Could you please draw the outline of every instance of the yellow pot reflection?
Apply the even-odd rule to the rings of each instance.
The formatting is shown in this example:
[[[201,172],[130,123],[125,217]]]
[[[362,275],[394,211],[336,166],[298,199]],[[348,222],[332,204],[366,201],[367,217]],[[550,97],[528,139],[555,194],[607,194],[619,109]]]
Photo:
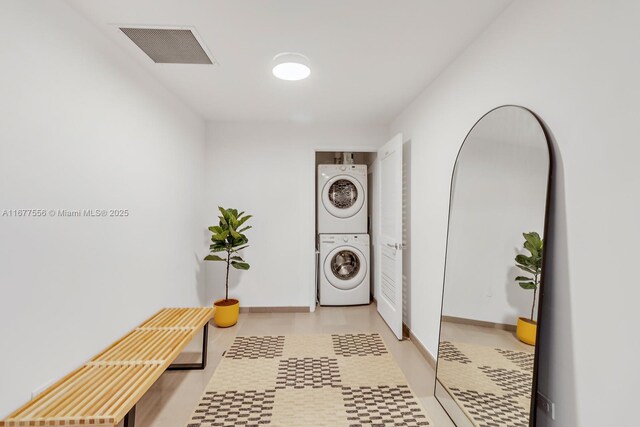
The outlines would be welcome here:
[[[525,318],[519,317],[517,323],[516,335],[519,340],[527,344],[532,345],[536,345],[536,339],[537,323]]]

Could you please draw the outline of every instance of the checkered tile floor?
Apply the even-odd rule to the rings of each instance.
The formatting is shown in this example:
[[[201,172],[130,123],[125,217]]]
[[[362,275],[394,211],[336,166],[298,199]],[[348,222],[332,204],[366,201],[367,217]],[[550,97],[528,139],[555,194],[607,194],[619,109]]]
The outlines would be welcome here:
[[[372,427],[400,426],[413,427],[434,425],[408,386],[406,380],[378,334],[338,334],[334,335],[237,337],[217,368],[187,427],[239,426],[256,427],[265,425],[287,427],[291,426]]]
[[[480,427],[529,427],[530,398],[532,391],[532,376],[534,356],[533,352],[522,352],[456,342],[442,341],[440,345],[440,354],[437,377],[441,384],[446,388],[475,426]]]

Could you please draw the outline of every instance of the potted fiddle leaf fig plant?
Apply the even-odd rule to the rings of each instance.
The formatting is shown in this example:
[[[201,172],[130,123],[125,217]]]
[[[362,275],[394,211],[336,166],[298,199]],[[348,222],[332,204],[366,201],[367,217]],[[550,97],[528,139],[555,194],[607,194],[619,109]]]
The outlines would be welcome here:
[[[519,317],[517,323],[516,334],[519,340],[531,345],[535,345],[536,339],[536,335],[537,323],[534,319],[537,293],[540,282],[542,271],[543,247],[543,241],[537,232],[522,233],[525,240],[524,249],[528,251],[530,255],[520,254],[515,257],[516,266],[530,276],[518,276],[514,279],[522,289],[533,291],[531,314],[529,318]]]
[[[210,254],[205,257],[204,261],[217,261],[226,263],[225,292],[225,298],[214,302],[214,323],[220,327],[229,327],[236,324],[239,316],[239,300],[229,298],[229,277],[230,267],[241,270],[247,270],[251,267],[241,256],[239,252],[248,247],[248,239],[243,233],[253,227],[244,225],[252,216],[236,210],[219,207],[221,215],[218,216],[219,224],[208,228],[212,234],[211,239]]]

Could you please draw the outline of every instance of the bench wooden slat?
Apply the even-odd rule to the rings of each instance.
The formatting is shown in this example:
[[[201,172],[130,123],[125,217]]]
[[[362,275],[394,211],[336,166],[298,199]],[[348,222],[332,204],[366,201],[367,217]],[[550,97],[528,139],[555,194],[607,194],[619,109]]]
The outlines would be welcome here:
[[[116,415],[118,406],[113,408],[103,403],[118,394],[113,390],[118,387],[123,391],[135,391],[136,378],[147,378],[156,370],[152,367],[142,366],[84,366],[67,377],[62,383],[57,384],[24,407],[10,415],[1,425],[11,426],[60,425],[79,425],[83,422],[92,421],[107,425],[116,425]],[[101,403],[102,411],[96,406]]]
[[[115,427],[154,383],[199,331],[213,316],[213,308],[178,308],[162,310],[134,330],[117,341],[80,368],[61,379],[47,390],[0,422],[0,427],[71,426]]]
[[[169,328],[173,329],[178,328],[200,328],[203,324],[203,322],[210,320],[213,308],[203,308],[201,309],[168,309],[169,311],[153,317],[141,324],[138,329],[155,328]]]
[[[176,348],[182,347],[190,342],[197,330],[151,330],[137,329],[126,337],[122,342],[92,359],[92,362],[136,362],[136,363],[165,361],[171,358],[174,354]]]

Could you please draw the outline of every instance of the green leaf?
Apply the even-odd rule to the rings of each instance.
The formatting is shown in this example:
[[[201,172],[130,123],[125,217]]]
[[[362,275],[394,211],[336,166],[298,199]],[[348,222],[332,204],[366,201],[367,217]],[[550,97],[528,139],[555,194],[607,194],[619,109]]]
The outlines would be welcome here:
[[[252,226],[247,226],[237,231],[240,233],[242,233],[247,230],[252,228]]]
[[[246,221],[253,217],[252,215],[248,215],[244,217],[240,219],[239,219],[237,227],[239,227],[243,225]]]
[[[234,230],[235,229],[231,229],[229,230],[232,236],[236,239],[242,239],[242,238],[241,234]]]
[[[520,282],[519,285],[524,289],[530,290],[532,289],[536,289],[537,286],[534,283],[530,282]]]
[[[237,228],[237,211],[238,210],[229,208],[230,209],[226,209],[219,207],[219,208],[222,213],[228,224],[234,228]]]
[[[533,247],[537,248],[541,248],[542,246],[542,240],[537,232],[531,232],[529,233],[523,233],[523,236],[527,242],[531,244]]]
[[[520,254],[515,257],[515,261],[519,264],[527,266],[533,266],[533,264],[531,258],[521,254]]]
[[[233,256],[229,258],[231,259],[230,260],[238,261],[243,262],[245,261],[241,258],[243,257],[237,256]]]
[[[219,234],[223,232],[224,230],[219,226],[210,226],[212,227],[208,227],[209,231],[210,231],[215,234]]]
[[[249,264],[245,262],[240,262],[234,261],[231,263],[234,268],[244,270],[249,270],[250,266]]]
[[[231,246],[235,248],[241,246],[246,245],[247,242],[248,244],[248,239],[245,239],[247,238],[243,236],[239,239],[233,239]]]
[[[204,260],[209,261],[225,261],[227,260],[220,257],[221,256],[213,255],[207,255],[204,259]]]
[[[527,240],[524,244],[524,248],[528,250],[534,257],[537,257],[538,255],[538,251],[536,247],[528,241]]]
[[[230,231],[228,230],[226,230],[219,234],[213,234],[212,239],[214,239],[216,241],[224,241],[228,236]]]
[[[249,245],[245,245],[247,246],[243,246],[238,248],[235,248],[234,247],[233,252],[237,252],[249,247]]]
[[[532,281],[533,279],[529,277],[522,276],[518,276],[513,280],[518,281]]]

